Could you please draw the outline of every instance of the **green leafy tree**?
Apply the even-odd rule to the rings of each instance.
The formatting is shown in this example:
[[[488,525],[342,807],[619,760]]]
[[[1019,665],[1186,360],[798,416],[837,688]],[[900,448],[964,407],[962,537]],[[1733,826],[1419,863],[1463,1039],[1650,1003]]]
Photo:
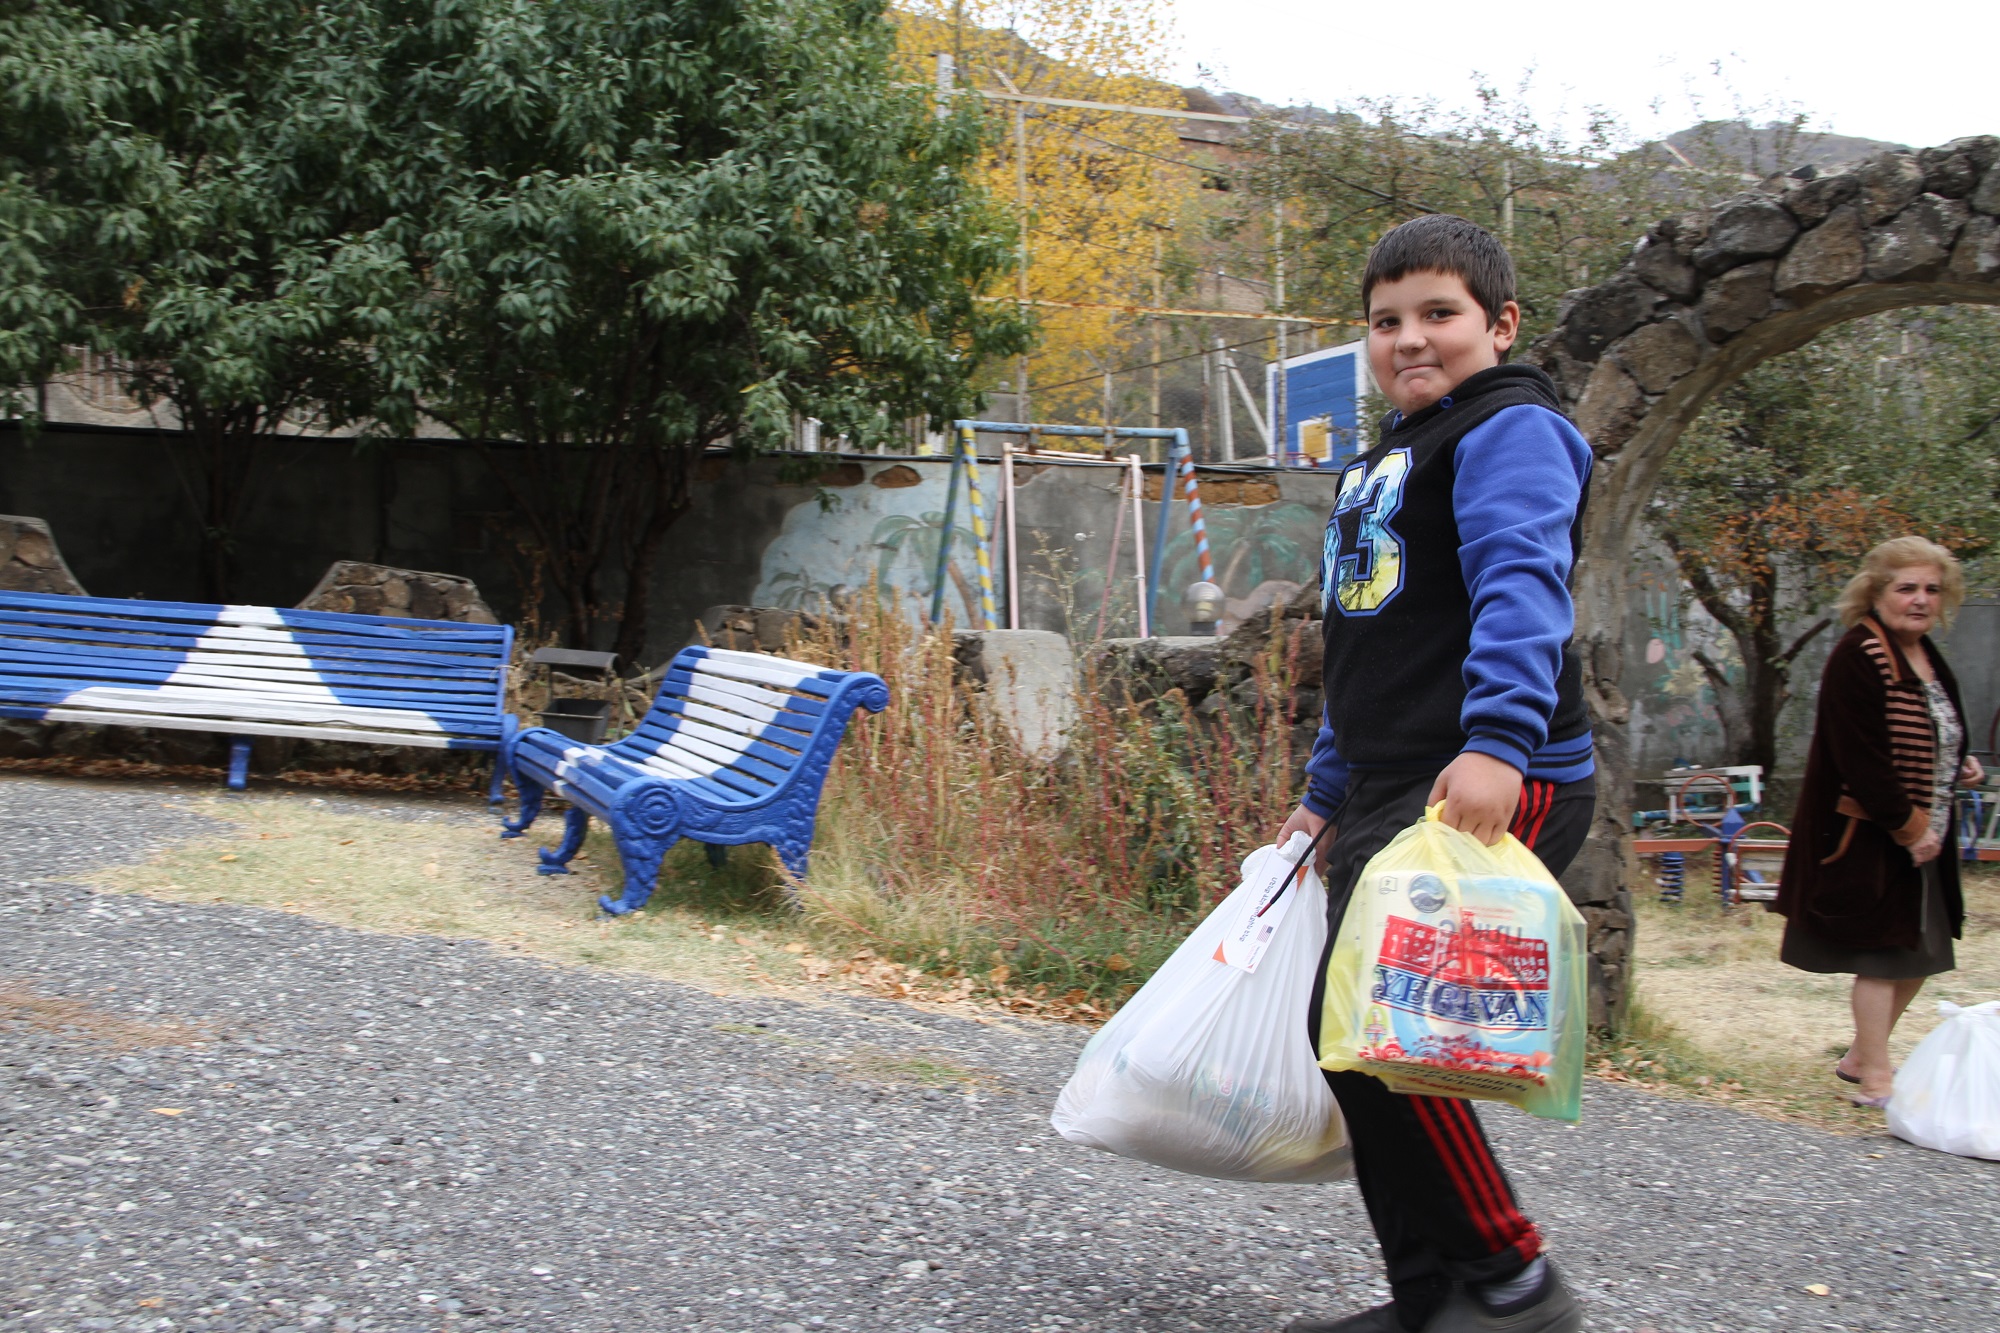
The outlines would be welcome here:
[[[370,415],[373,385],[394,374],[410,284],[397,244],[398,212],[410,205],[427,133],[411,115],[407,84],[434,59],[441,32],[404,7],[332,2],[304,8],[217,0],[190,3],[14,3],[0,5],[0,384],[28,385],[64,364],[66,346],[85,345],[109,356],[140,403],[164,406],[190,438],[198,468],[186,487],[202,534],[201,584],[207,596],[226,600],[233,584],[236,528],[253,500],[260,441],[288,426],[348,426]]]
[[[2000,314],[1975,307],[1876,316],[1836,328],[1796,352],[1767,362],[1721,392],[1687,432],[1669,460],[1650,511],[1651,525],[1675,560],[1689,593],[1730,636],[1737,661],[1693,654],[1716,698],[1731,762],[1775,766],[1778,724],[1800,655],[1832,626],[1831,601],[1871,545],[1909,532],[1929,537],[1964,557],[1980,556],[2000,541],[2000,467],[1995,430],[2000,418],[2000,378],[1987,351],[2000,331]]]
[[[784,443],[801,416],[858,446],[893,438],[910,417],[948,418],[975,405],[971,382],[982,361],[1018,350],[1026,332],[1015,313],[974,299],[1011,262],[1013,229],[968,178],[983,154],[983,126],[975,107],[940,116],[929,94],[892,76],[893,32],[871,0],[716,0],[661,5],[653,0],[495,1],[477,12],[478,39],[427,112],[438,122],[443,162],[416,268],[430,277],[431,367],[421,386],[421,407],[469,439],[519,442],[487,449],[564,604],[568,638],[586,643],[611,631],[612,647],[630,662],[642,654],[653,566],[668,528],[690,510],[694,461],[706,447],[728,441],[741,451]]]

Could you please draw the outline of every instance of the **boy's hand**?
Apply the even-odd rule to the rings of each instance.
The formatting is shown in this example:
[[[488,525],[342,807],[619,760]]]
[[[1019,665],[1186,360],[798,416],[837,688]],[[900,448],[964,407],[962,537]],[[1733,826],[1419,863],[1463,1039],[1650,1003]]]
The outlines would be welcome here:
[[[1498,842],[1510,826],[1520,798],[1523,774],[1505,761],[1480,753],[1467,751],[1457,756],[1439,775],[1426,802],[1427,807],[1443,799],[1442,822],[1474,836],[1488,847]]]
[[[1276,835],[1273,845],[1282,847],[1294,832],[1303,832],[1310,838],[1317,837],[1327,821],[1302,804],[1292,814]],[[1327,865],[1336,832],[1323,839],[1315,850],[1315,871],[1323,872]]]

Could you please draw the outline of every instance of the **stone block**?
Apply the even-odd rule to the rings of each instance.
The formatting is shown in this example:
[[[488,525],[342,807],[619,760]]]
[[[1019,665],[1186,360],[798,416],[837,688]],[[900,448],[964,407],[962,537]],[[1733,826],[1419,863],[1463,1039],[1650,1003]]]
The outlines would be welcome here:
[[[1024,754],[1040,761],[1054,760],[1064,748],[1067,732],[1076,719],[1077,683],[1074,658],[1067,638],[1056,632],[1033,630],[995,630],[966,634],[956,650],[981,689],[978,697],[989,718],[1012,735]]]
[[[1753,197],[1728,204],[1716,212],[1705,241],[1695,249],[1692,257],[1696,267],[1705,274],[1714,274],[1752,260],[1774,257],[1784,252],[1799,231],[1798,221],[1783,207],[1768,197]]]
[[[1983,173],[2000,164],[2000,136],[1988,135],[1964,136],[1943,145],[1940,151],[1963,155],[1971,161],[1977,170]]]
[[[1924,190],[1924,172],[1916,160],[1907,153],[1885,152],[1869,157],[1855,169],[1854,173],[1861,187],[1859,197],[1864,219],[1872,226],[1896,216]]]
[[[1699,276],[1693,264],[1677,250],[1670,241],[1649,239],[1640,244],[1630,261],[1633,272],[1650,287],[1680,301],[1693,301],[1699,289]]]
[[[1893,219],[1871,228],[1866,241],[1867,276],[1874,281],[1920,281],[1937,276],[1947,264],[1959,232],[1969,215],[1966,203],[1927,194],[1915,199]]]
[[[39,518],[0,515],[0,590],[82,596],[87,594],[64,561],[49,525]]]
[[[2000,219],[1976,214],[1970,218],[1961,231],[1947,269],[1947,276],[1954,279],[1992,282],[2000,279]]]
[[[1702,348],[1692,333],[1678,320],[1664,320],[1641,328],[1613,346],[1612,353],[1643,390],[1649,393],[1663,392],[1698,364]]]
[[[335,561],[314,588],[298,605],[299,609],[483,624],[499,623],[471,580],[450,574],[409,570],[359,561]]]
[[[1957,199],[1966,197],[1978,182],[1980,169],[1968,154],[1952,145],[1922,150],[1918,155],[1919,164],[1924,172],[1924,190],[1941,197]]]
[[[1567,315],[1559,318],[1565,349],[1580,360],[1593,361],[1609,345],[1645,321],[1661,301],[1661,293],[1631,274],[1621,274],[1600,286],[1584,290],[1571,301],[1566,300]]]
[[[1836,208],[1856,198],[1862,189],[1859,179],[1851,173],[1840,173],[1807,179],[1788,189],[1781,199],[1782,204],[1804,225],[1810,227],[1820,223]]]
[[[1613,359],[1605,358],[1593,371],[1574,414],[1577,427],[1598,453],[1614,451],[1629,439],[1644,414],[1645,400],[1641,387]]]
[[[1710,282],[1697,308],[1707,335],[1712,342],[1724,342],[1768,313],[1773,299],[1773,279],[1777,265],[1774,261],[1764,260],[1731,270]]]
[[[1865,235],[1857,208],[1845,204],[1828,215],[1823,222],[1804,233],[1777,267],[1774,286],[1779,295],[1795,301],[1811,301],[1858,281],[1865,271]]]
[[[1976,211],[1988,215],[2000,215],[2000,164],[1987,169],[1979,183],[1969,195],[1970,206]]]
[[[782,655],[796,638],[819,627],[820,618],[810,613],[793,609],[726,604],[707,608],[698,619],[701,633],[694,641],[734,650]]]

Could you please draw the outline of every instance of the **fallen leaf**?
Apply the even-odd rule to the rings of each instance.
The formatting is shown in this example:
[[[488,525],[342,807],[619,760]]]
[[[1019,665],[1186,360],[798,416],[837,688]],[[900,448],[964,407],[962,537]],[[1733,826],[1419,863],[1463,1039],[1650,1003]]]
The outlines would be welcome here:
[[[178,1116],[185,1113],[186,1108],[159,1107],[151,1109],[153,1113],[168,1116]]]
[[[342,840],[335,845],[342,846],[348,846],[353,844],[355,840],[353,839],[349,839],[345,840]]]
[[[219,857],[219,862],[234,862],[240,858],[235,854],[225,854]]]
[[[137,1304],[139,1308],[159,1308],[163,1306],[164,1302],[163,1298],[157,1297],[150,1297],[139,1300]]]
[[[1105,960],[1105,968],[1115,973],[1123,972],[1130,969],[1134,964],[1121,953],[1114,953]]]
[[[440,873],[440,868],[437,862],[428,862],[422,868],[422,873],[426,876],[432,878],[437,878]]]
[[[802,954],[807,951],[806,946],[800,943],[793,942],[784,946],[784,951],[793,954]]]
[[[747,936],[738,934],[734,939],[737,944],[746,948],[755,948],[756,942]]]
[[[1805,1291],[1816,1296],[1824,1297],[1831,1295],[1831,1289],[1827,1284],[1815,1283],[1804,1286]]]

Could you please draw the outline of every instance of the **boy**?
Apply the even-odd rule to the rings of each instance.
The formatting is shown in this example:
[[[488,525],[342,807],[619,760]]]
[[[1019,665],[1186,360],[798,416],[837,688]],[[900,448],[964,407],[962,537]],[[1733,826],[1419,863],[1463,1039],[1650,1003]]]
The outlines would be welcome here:
[[[1372,450],[1346,467],[1326,534],[1323,565],[1326,717],[1308,767],[1308,793],[1277,839],[1334,823],[1323,844],[1330,903],[1339,911],[1368,859],[1439,800],[1444,821],[1491,844],[1509,829],[1559,874],[1582,845],[1594,804],[1592,741],[1570,643],[1574,615],[1567,584],[1577,549],[1591,450],[1561,411],[1552,382],[1538,369],[1504,364],[1520,321],[1512,260],[1492,234],[1462,218],[1429,214],[1392,229],[1371,251],[1363,279],[1371,374],[1393,407]],[[1327,1073],[1349,1128],[1359,1186],[1385,1258],[1393,1302],[1343,1319],[1294,1321],[1287,1333],[1575,1333],[1581,1313],[1542,1253],[1538,1231],[1521,1213],[1468,1101],[1392,1094],[1371,1075]],[[1315,992],[1308,1021],[1316,1047],[1321,997]]]

